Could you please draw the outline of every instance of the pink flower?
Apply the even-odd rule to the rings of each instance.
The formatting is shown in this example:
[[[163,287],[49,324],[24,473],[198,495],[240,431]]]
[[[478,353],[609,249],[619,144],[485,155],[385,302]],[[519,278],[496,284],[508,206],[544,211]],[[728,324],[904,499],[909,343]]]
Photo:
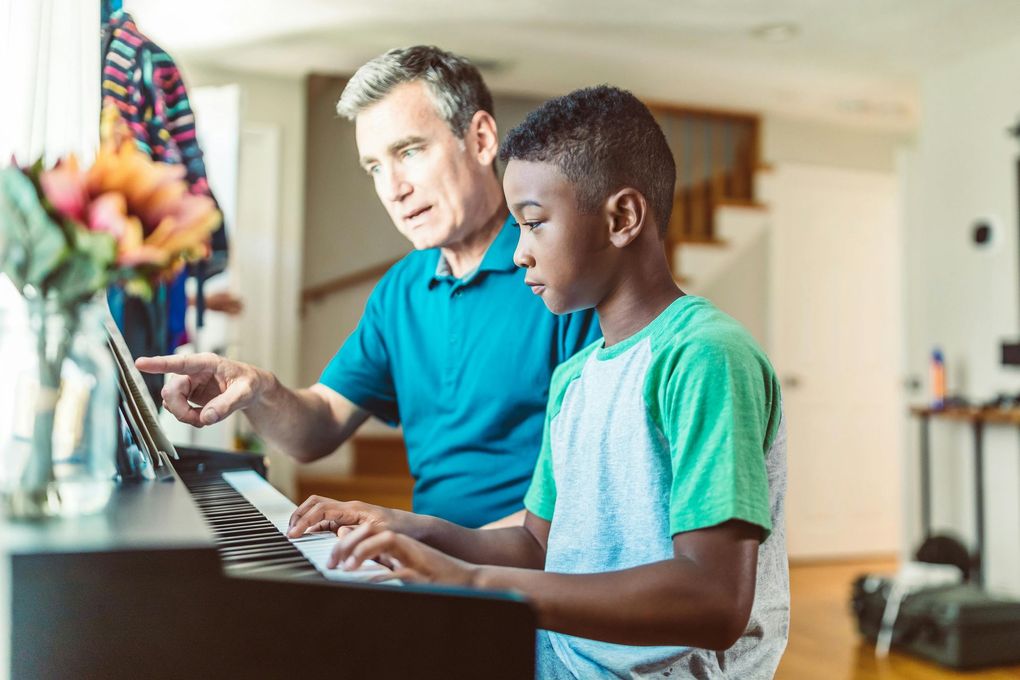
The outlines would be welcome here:
[[[58,162],[55,167],[40,174],[39,180],[45,196],[57,211],[67,218],[80,222],[84,222],[86,208],[89,198],[84,174],[80,171],[76,157],[72,154]]]

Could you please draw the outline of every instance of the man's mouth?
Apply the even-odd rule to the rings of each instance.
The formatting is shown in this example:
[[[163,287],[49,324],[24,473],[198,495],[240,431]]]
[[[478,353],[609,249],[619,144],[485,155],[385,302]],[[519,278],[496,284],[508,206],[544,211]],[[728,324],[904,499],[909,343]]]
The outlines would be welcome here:
[[[407,213],[403,216],[404,221],[412,221],[418,218],[426,213],[431,210],[431,206],[426,206],[411,211]]]

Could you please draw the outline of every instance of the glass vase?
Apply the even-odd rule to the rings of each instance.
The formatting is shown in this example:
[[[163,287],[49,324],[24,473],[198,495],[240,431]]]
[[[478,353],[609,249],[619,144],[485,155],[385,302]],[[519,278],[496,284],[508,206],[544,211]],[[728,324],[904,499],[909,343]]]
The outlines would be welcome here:
[[[106,343],[104,298],[98,297],[86,302],[66,307],[51,299],[28,300],[23,309],[7,309],[0,321],[0,499],[5,513],[12,518],[34,519],[95,513],[106,506],[116,481],[117,411],[118,394],[116,369]]]

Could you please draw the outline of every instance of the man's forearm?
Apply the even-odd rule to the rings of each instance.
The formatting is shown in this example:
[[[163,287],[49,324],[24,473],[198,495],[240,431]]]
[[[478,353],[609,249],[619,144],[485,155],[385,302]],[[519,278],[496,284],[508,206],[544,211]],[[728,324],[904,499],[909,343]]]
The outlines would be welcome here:
[[[327,401],[320,395],[309,389],[293,390],[286,387],[272,373],[264,372],[260,376],[259,394],[252,405],[246,408],[244,412],[258,435],[271,446],[303,462],[315,460],[331,453],[347,439],[365,419],[355,422],[351,417],[341,424]]]
[[[538,611],[538,626],[578,636],[630,645],[686,645],[712,649],[726,649],[736,640],[746,627],[753,593],[735,593],[693,562],[675,559],[650,564],[621,571],[593,574],[562,574],[502,567],[480,567],[476,574],[475,585],[481,588],[518,591],[526,595]]]

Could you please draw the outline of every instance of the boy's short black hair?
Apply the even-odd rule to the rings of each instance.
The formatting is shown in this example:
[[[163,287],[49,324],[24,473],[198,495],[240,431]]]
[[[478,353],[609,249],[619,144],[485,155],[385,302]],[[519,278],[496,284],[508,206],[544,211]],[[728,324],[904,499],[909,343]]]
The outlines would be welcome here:
[[[551,163],[557,166],[576,188],[580,211],[593,213],[611,193],[625,186],[633,187],[644,195],[655,217],[660,234],[665,233],[671,214],[676,176],[675,162],[662,131],[647,107],[628,91],[605,84],[575,91],[544,103],[508,133],[500,149],[500,159],[505,162],[513,159]]]

